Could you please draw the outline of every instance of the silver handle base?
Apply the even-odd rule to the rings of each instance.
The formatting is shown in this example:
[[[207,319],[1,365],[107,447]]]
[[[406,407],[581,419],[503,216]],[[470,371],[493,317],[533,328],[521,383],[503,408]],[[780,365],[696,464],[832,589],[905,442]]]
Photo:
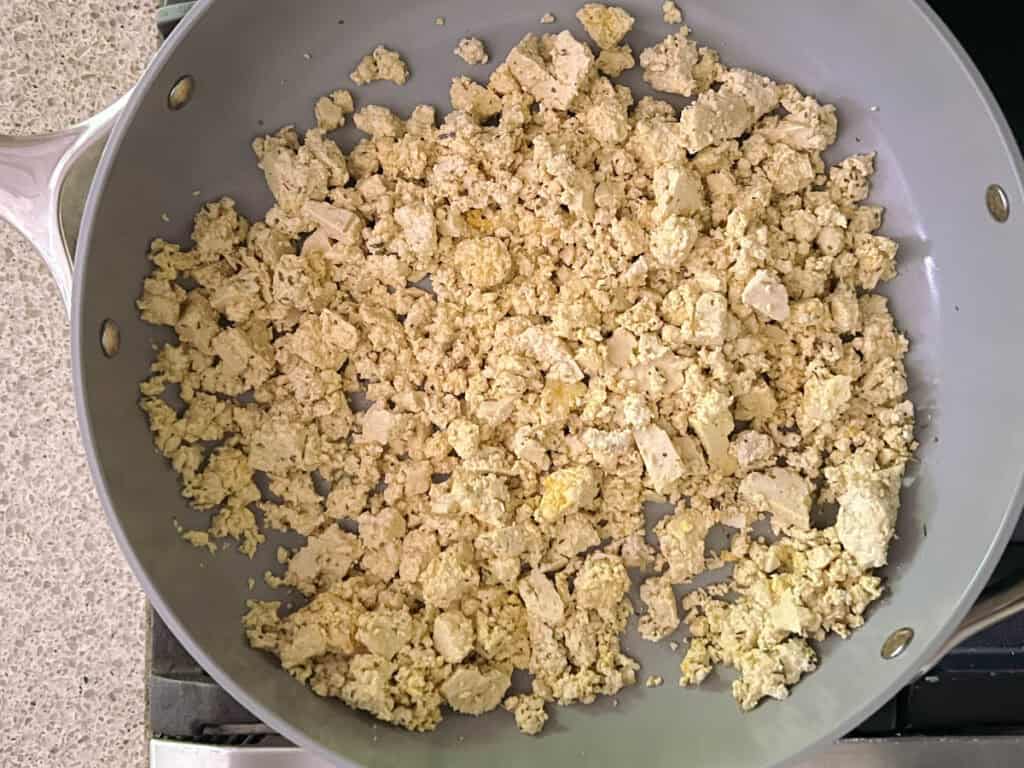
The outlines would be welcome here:
[[[41,255],[53,276],[66,308],[70,311],[73,281],[73,256],[89,187],[110,131],[128,98],[127,94],[106,109],[82,123],[56,133],[30,137],[0,137],[0,217],[8,221],[25,236]]]

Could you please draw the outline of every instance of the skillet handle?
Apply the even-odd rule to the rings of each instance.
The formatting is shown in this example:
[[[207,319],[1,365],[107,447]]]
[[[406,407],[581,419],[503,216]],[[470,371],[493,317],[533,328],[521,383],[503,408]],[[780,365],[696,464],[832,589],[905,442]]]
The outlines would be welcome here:
[[[926,672],[957,646],[972,636],[1024,610],[1024,579],[977,601],[956,630],[936,652],[922,670],[922,675]]]
[[[128,93],[106,109],[83,122],[62,131],[38,136],[16,137],[0,136],[0,218],[6,219],[27,238],[40,254],[54,278],[66,308],[70,313],[72,284],[73,255],[88,189],[110,130],[128,98]]]
[[[157,12],[157,27],[160,33],[162,39],[166,39],[195,4],[195,0],[161,0],[161,6]]]

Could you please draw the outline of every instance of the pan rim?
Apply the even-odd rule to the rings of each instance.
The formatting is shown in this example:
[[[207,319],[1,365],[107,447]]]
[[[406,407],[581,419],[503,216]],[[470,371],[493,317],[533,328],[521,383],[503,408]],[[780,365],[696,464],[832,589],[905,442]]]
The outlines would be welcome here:
[[[216,661],[200,649],[189,630],[154,587],[151,579],[128,541],[110,495],[104,469],[97,460],[96,440],[82,369],[86,346],[94,339],[82,326],[84,278],[96,215],[119,150],[144,100],[180,43],[205,16],[216,0],[201,0],[152,58],[110,135],[89,191],[76,252],[71,317],[73,387],[79,427],[92,479],[117,544],[150,603],[186,649],[217,682],[244,707],[288,739],[334,764],[357,765],[254,700]],[[889,683],[823,733],[774,765],[791,765],[847,733],[921,672],[921,667],[955,630],[987,583],[1017,523],[1024,500],[1024,466],[989,547],[957,599],[957,607],[927,643],[915,644],[901,658],[901,668],[890,676]],[[985,105],[988,120],[996,130],[1002,150],[1010,160],[1007,179],[1012,181],[1017,196],[1024,194],[1024,158],[999,105],[975,64],[940,17],[922,0],[909,0],[910,5],[951,53]]]

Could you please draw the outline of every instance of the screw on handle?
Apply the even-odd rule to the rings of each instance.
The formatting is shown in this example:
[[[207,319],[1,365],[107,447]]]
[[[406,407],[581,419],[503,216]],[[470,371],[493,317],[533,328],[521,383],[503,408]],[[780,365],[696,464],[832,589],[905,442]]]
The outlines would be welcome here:
[[[161,5],[157,12],[157,27],[163,40],[167,38],[192,7],[195,3],[194,0],[190,2],[176,2],[173,0],[162,0]]]
[[[1024,577],[978,600],[955,631],[927,662],[921,670],[921,675],[925,673],[955,647],[972,636],[1008,618],[1024,611]]]

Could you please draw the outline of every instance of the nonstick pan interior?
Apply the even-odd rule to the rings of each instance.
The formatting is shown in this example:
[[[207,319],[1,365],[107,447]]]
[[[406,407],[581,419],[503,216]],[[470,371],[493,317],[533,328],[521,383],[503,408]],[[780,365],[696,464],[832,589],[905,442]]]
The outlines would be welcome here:
[[[874,149],[880,154],[872,200],[887,207],[884,232],[900,241],[900,277],[888,287],[897,320],[913,342],[908,362],[919,420],[920,462],[911,472],[888,576],[890,593],[849,641],[825,644],[821,668],[796,687],[790,700],[740,715],[723,676],[713,677],[700,690],[676,689],[678,654],[632,636],[625,647],[643,662],[642,675],[661,674],[668,684],[652,691],[639,686],[593,705],[556,708],[542,738],[521,737],[505,712],[479,718],[451,717],[426,737],[386,727],[336,701],[318,698],[279,668],[274,658],[248,649],[239,626],[246,598],[271,598],[260,576],[275,566],[275,545],[298,541],[273,534],[252,561],[231,550],[212,556],[181,541],[173,526],[205,527],[206,516],[190,510],[180,496],[173,471],[152,449],[149,430],[135,403],[156,342],[168,338],[140,321],[133,306],[148,266],[146,246],[154,235],[185,243],[197,202],[230,194],[248,217],[260,218],[272,202],[248,145],[253,137],[291,123],[309,127],[315,97],[344,86],[358,59],[380,42],[402,52],[414,75],[403,89],[385,83],[354,89],[358,105],[381,103],[403,114],[422,102],[446,111],[450,77],[463,72],[482,80],[524,33],[581,29],[573,16],[578,6],[561,0],[401,2],[221,0],[201,4],[162,49],[108,146],[91,195],[78,251],[74,316],[75,373],[80,419],[98,487],[122,547],[156,607],[196,658],[241,702],[288,736],[336,758],[374,766],[512,766],[554,763],[767,766],[848,730],[906,681],[969,606],[999,554],[1016,517],[1024,443],[1019,331],[1024,325],[1020,244],[1024,239],[1018,154],[990,97],[931,13],[909,0],[692,1],[681,4],[696,39],[719,49],[724,61],[792,82],[839,108],[841,136],[829,159]],[[670,33],[656,0],[625,1],[638,23],[628,39],[636,53]],[[468,69],[450,50],[469,33],[485,40],[493,58],[487,67]],[[985,189],[999,183],[1010,200],[1010,220],[997,224],[985,208]],[[883,661],[879,651],[890,632],[912,627],[915,637],[901,657]],[[195,79],[194,95],[184,110],[168,110],[167,92],[186,73]],[[108,317],[121,327],[121,352],[109,359],[100,350],[100,325]],[[623,79],[643,96],[638,70]],[[555,26],[539,23],[547,11],[558,17]]]

